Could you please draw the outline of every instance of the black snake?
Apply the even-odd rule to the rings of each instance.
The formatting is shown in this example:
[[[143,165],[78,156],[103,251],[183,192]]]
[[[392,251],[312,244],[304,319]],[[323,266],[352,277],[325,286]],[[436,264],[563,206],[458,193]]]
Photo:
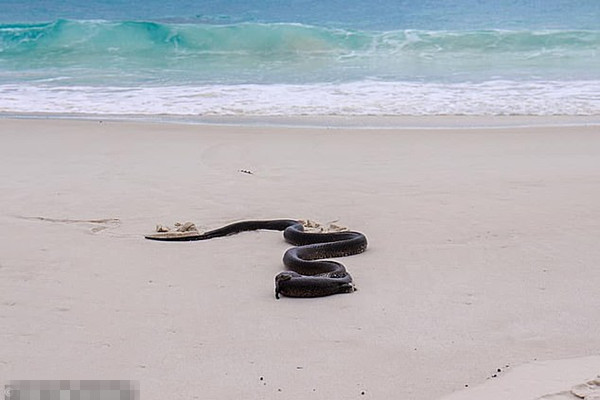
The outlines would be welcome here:
[[[288,270],[279,273],[275,278],[275,295],[278,299],[280,294],[289,297],[318,297],[341,293],[349,293],[355,290],[351,275],[347,272],[343,264],[335,261],[321,259],[332,257],[340,257],[357,254],[366,250],[367,244],[367,239],[362,233],[351,231],[320,233],[305,232],[303,224],[298,220],[280,219],[276,220],[242,221],[200,234],[194,235],[170,236],[148,235],[146,239],[169,241],[188,241],[205,240],[235,234],[240,232],[260,229],[282,231],[286,241],[296,246],[286,250],[282,261]]]

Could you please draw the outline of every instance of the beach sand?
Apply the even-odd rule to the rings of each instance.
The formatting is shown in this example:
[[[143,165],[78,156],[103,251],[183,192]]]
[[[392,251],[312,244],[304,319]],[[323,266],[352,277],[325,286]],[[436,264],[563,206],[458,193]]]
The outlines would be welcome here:
[[[0,384],[17,379],[139,379],[142,399],[453,399],[570,399],[572,387],[600,375],[600,244],[600,130],[597,126],[514,126],[501,129],[344,129],[196,125],[110,121],[0,118]],[[281,258],[287,246],[279,232],[251,232],[204,242],[164,243],[143,240],[159,224],[190,221],[207,230],[241,219],[291,218],[336,221],[369,237],[366,253],[341,259],[353,276],[358,292],[315,299],[273,299],[273,276],[282,269]]]

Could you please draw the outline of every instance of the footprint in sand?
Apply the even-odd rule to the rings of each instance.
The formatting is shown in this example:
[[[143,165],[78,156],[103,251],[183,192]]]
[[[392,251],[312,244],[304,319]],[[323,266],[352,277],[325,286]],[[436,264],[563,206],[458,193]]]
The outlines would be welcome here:
[[[543,396],[538,398],[537,400],[577,400],[581,399],[586,400],[600,400],[600,374],[596,378],[581,384],[572,387],[570,391],[564,391]]]
[[[585,383],[574,386],[571,390],[571,393],[578,398],[586,400],[600,400],[600,374],[596,378]]]

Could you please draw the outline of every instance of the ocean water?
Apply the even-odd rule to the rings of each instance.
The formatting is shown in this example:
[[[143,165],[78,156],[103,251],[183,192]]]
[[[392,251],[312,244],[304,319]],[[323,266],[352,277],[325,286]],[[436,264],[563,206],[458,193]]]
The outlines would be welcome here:
[[[213,116],[498,115],[600,115],[600,0],[466,0],[292,1],[287,3],[271,0],[163,1],[71,0],[0,1],[0,114],[36,113],[133,115]]]

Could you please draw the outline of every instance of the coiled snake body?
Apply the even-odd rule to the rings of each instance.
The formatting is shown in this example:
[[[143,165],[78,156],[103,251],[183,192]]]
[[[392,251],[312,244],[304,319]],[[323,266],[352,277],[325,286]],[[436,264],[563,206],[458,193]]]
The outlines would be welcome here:
[[[360,253],[366,250],[367,244],[367,239],[362,233],[351,231],[320,233],[305,232],[303,224],[298,220],[280,219],[276,220],[242,221],[200,234],[193,235],[161,237],[156,235],[147,235],[146,239],[169,241],[189,241],[204,240],[231,235],[241,232],[261,229],[283,231],[284,239],[295,246],[286,251],[282,260],[287,269],[275,276],[275,295],[278,299],[280,294],[289,297],[318,297],[341,293],[349,293],[355,290],[351,275],[347,272],[343,264],[330,260],[322,260],[323,258],[348,256]]]

